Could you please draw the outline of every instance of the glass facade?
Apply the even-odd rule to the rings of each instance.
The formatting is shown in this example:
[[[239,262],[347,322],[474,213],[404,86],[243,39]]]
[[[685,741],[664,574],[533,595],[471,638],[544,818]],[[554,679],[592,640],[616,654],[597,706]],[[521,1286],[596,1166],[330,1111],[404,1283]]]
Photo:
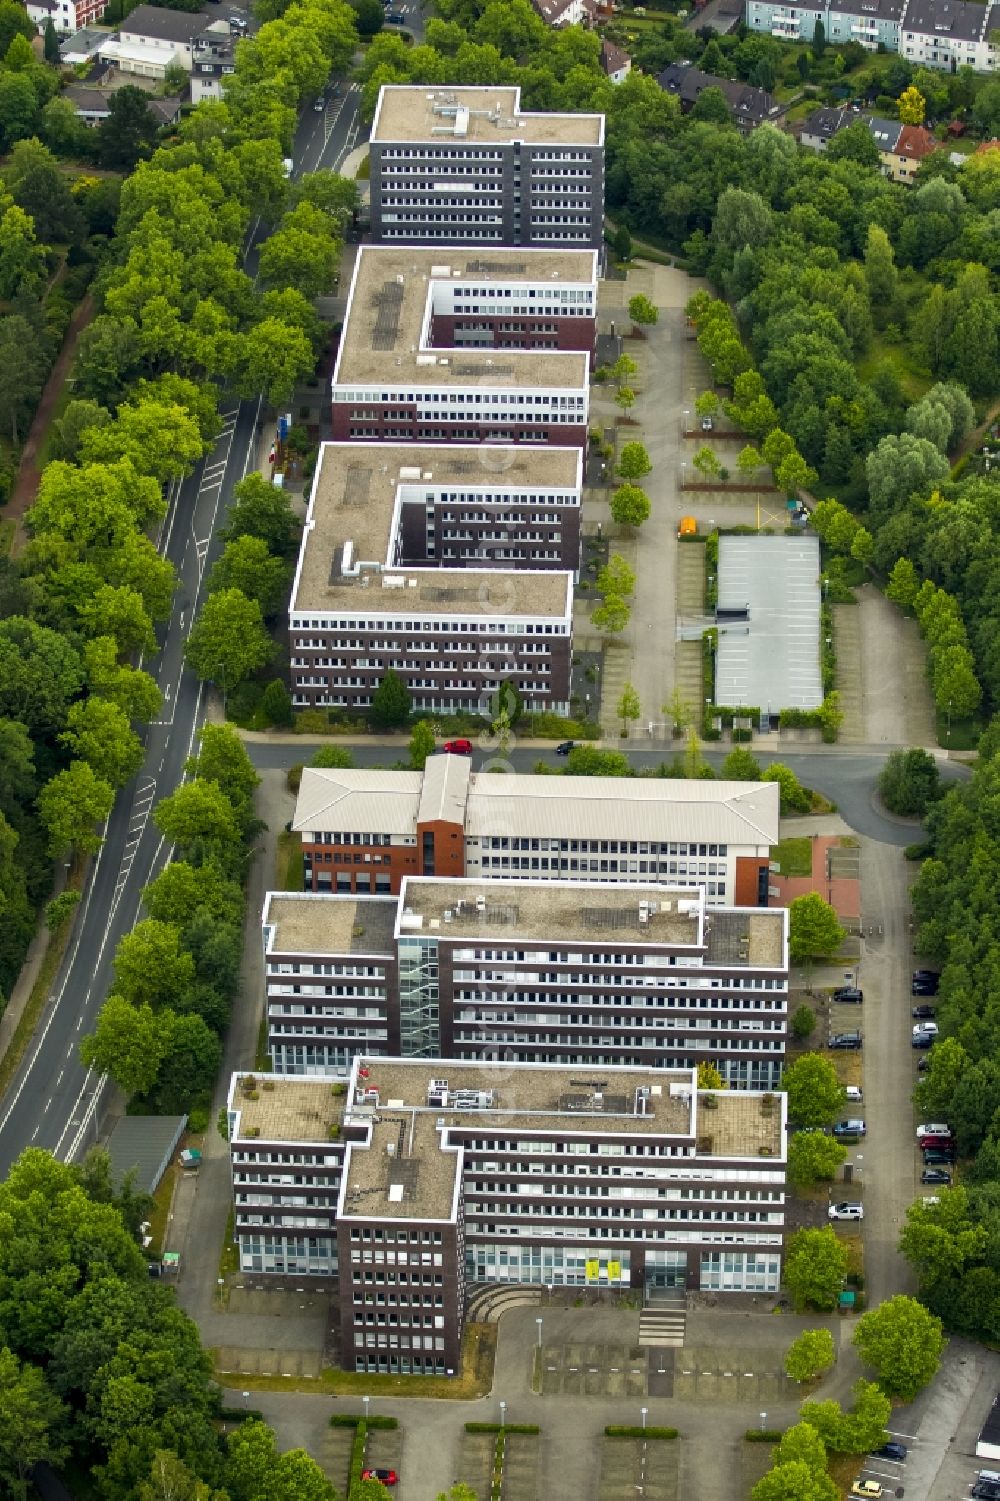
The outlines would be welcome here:
[[[757,1254],[746,1252],[706,1252],[701,1255],[700,1290],[755,1292],[775,1292],[780,1287],[780,1254]]]

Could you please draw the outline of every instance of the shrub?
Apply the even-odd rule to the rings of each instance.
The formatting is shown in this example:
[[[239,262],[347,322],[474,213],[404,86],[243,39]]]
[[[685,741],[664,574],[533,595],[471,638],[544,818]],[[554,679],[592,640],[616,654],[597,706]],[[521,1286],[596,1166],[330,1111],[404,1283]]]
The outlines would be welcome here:
[[[676,1428],[660,1426],[648,1426],[644,1428],[640,1426],[630,1425],[607,1425],[604,1430],[605,1436],[613,1438],[638,1438],[664,1440],[672,1440],[678,1438],[678,1432]]]

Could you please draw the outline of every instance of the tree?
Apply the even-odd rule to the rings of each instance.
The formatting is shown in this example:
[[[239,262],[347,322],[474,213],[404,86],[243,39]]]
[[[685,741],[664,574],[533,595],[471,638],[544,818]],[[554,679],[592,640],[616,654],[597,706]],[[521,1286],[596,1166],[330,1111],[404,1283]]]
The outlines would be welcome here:
[[[740,781],[755,781],[761,779],[761,769],[759,763],[748,748],[744,746],[736,746],[725,758],[720,769],[720,775],[723,780]]]
[[[50,852],[57,857],[74,850],[90,853],[96,852],[102,842],[97,827],[109,817],[114,801],[114,791],[110,784],[98,777],[90,765],[83,760],[75,760],[46,783],[39,794],[37,803],[40,820],[48,835]]]
[[[834,1309],[843,1286],[848,1262],[847,1250],[830,1226],[819,1229],[807,1229],[794,1232],[787,1240],[785,1263],[785,1281],[797,1310],[801,1311],[808,1307],[824,1310]]]
[[[725,96],[718,86],[712,85],[701,90],[690,113],[690,119],[721,125],[731,124],[731,113]]]
[[[266,543],[269,553],[288,559],[294,556],[298,547],[300,524],[292,511],[288,494],[270,483],[255,471],[234,487],[235,503],[230,510],[228,524],[220,533],[223,541],[228,543],[245,536],[258,537]]]
[[[324,233],[314,233],[291,222],[292,216],[288,216],[284,222],[263,244],[260,255],[260,271],[262,282],[273,287],[294,287],[311,301],[330,290],[337,264],[339,248],[338,243],[324,225]]]
[[[227,542],[209,577],[207,588],[210,594],[227,589],[238,589],[248,598],[256,600],[265,619],[277,616],[285,601],[289,580],[289,567],[284,559],[272,554],[263,538],[243,534]]]
[[[825,51],[826,45],[826,39],[825,28],[821,18],[817,17],[813,32],[812,43],[812,52],[817,61],[821,60]]]
[[[566,765],[566,774],[572,776],[618,777],[627,777],[633,775],[626,756],[620,752],[602,750],[595,746],[587,745],[577,745],[568,755]]]
[[[772,215],[769,206],[758,193],[728,186],[719,196],[712,228],[712,241],[722,250],[730,255],[746,247],[755,247],[766,243],[772,231]]]
[[[867,1453],[881,1446],[887,1439],[886,1425],[891,1409],[890,1400],[872,1383],[860,1379],[853,1386],[854,1405],[850,1412],[844,1413],[837,1401],[804,1401],[800,1408],[800,1418],[819,1432],[828,1449],[836,1453],[851,1454]]]
[[[892,751],[878,778],[879,793],[889,810],[899,815],[923,817],[932,803],[941,795],[940,776],[936,761],[929,752],[918,748],[905,751],[901,750]]]
[[[297,383],[311,373],[315,364],[315,358],[310,341],[301,328],[291,326],[273,317],[265,317],[240,338],[233,374],[237,390],[244,398],[263,393],[269,404],[278,405],[288,401]]]
[[[935,1376],[945,1344],[941,1321],[914,1299],[904,1295],[895,1295],[860,1317],[852,1340],[862,1359],[876,1369],[880,1386],[887,1393],[909,1401]]]
[[[712,449],[704,444],[696,453],[692,461],[693,466],[704,479],[709,482],[716,480],[720,477],[722,470],[722,464]]]
[[[102,584],[91,597],[83,601],[79,608],[80,623],[88,635],[113,637],[119,653],[124,654],[137,650],[148,653],[156,652],[157,645],[153,622],[138,591],[130,587]]]
[[[36,235],[44,242],[73,243],[82,238],[85,231],[83,216],[70,190],[69,184],[52,153],[36,139],[19,142],[13,150],[7,176],[7,186],[16,204],[31,217]]]
[[[840,1141],[817,1130],[800,1130],[789,1139],[788,1152],[788,1180],[797,1187],[808,1188],[820,1183],[833,1181],[839,1168],[846,1158],[846,1149]]]
[[[618,387],[615,393],[614,398],[615,403],[621,410],[623,417],[627,417],[629,411],[634,403],[636,398],[636,394],[633,388],[629,386],[623,385]]]
[[[612,238],[612,244],[615,255],[619,261],[628,262],[632,257],[632,238],[628,227],[620,224],[615,231]]]
[[[840,1490],[827,1473],[815,1471],[800,1460],[776,1466],[767,1472],[751,1491],[752,1501],[840,1501]]]
[[[291,728],[294,724],[294,710],[291,696],[284,682],[280,679],[273,679],[265,688],[261,698],[261,709],[270,725],[281,728]]]
[[[129,457],[139,473],[152,475],[161,485],[189,474],[206,449],[197,419],[182,406],[148,399],[135,404],[121,405],[112,423],[99,425],[84,434],[79,446],[83,463],[114,463]]]
[[[927,495],[948,477],[950,466],[947,458],[929,440],[906,433],[884,437],[867,456],[866,469],[871,505],[871,521],[880,526],[900,502],[914,494]]]
[[[631,613],[628,604],[619,596],[612,594],[605,597],[602,603],[592,612],[591,623],[596,629],[604,634],[619,634],[624,631],[629,622]]]
[[[714,390],[708,389],[699,394],[695,400],[695,412],[700,417],[714,417],[719,413],[720,401],[718,395]]]
[[[44,735],[64,723],[69,703],[82,687],[83,671],[79,656],[70,643],[60,634],[25,617],[16,615],[0,621],[0,716],[22,722],[33,735]]]
[[[233,804],[218,785],[208,781],[197,780],[183,784],[156,806],[153,813],[153,820],[160,832],[184,851],[205,841],[234,846],[238,843],[239,835]]]
[[[80,397],[93,400],[105,406],[116,404],[124,392],[125,383],[138,366],[142,358],[138,326],[133,319],[121,319],[105,314],[97,317],[81,332],[74,361],[75,391]]]
[[[626,484],[617,488],[611,498],[610,507],[612,516],[617,524],[639,527],[650,515],[650,502],[646,492],[636,485]]]
[[[334,745],[327,745],[319,748],[314,754],[308,764],[311,768],[328,769],[350,769],[355,765],[352,753],[346,747]]]
[[[796,1040],[803,1041],[809,1038],[815,1029],[816,1019],[812,1010],[807,1003],[802,1003],[796,1009],[791,1018],[791,1033]]]
[[[97,776],[113,787],[120,787],[130,780],[142,764],[143,750],[140,740],[132,730],[127,716],[118,705],[99,696],[91,696],[72,705],[67,716],[67,728],[58,739],[74,754],[89,765]]]
[[[462,1483],[456,1483],[447,1492],[438,1494],[436,1501],[478,1501],[477,1495],[469,1486]]]
[[[630,484],[641,480],[651,472],[652,466],[648,453],[644,445],[636,440],[623,444],[617,463],[617,473]]]
[[[722,1075],[716,1065],[706,1060],[697,1064],[697,1086],[699,1090],[720,1090],[726,1088]]]
[[[914,85],[910,84],[897,99],[899,118],[904,125],[917,126],[922,125],[925,117],[926,107],[926,102],[924,97]]]
[[[798,963],[835,954],[846,935],[834,910],[818,893],[813,892],[793,899],[789,907],[789,945],[792,962]]]
[[[17,314],[8,314],[0,324],[0,424],[9,431],[15,446],[19,443],[21,431],[29,422],[44,385],[47,368],[45,349],[39,345],[29,321]],[[0,288],[3,282],[3,248],[0,244]],[[13,286],[6,293],[11,298],[23,289]]]
[[[429,720],[421,719],[415,724],[411,733],[409,745],[409,757],[411,769],[419,771],[423,770],[428,757],[434,753],[436,745],[436,739],[433,726]]]
[[[628,304],[629,317],[634,326],[645,327],[656,325],[658,319],[658,307],[644,294],[638,293],[631,297]]]
[[[614,553],[609,558],[608,562],[599,572],[596,582],[597,591],[604,597],[612,596],[627,597],[634,592],[636,577],[634,572],[620,554]]]
[[[98,158],[102,167],[127,173],[133,170],[140,158],[151,154],[158,134],[158,122],[149,107],[147,95],[138,87],[127,85],[113,92],[109,100],[109,116],[97,128],[95,132]]]
[[[49,1386],[42,1371],[28,1363],[22,1365],[10,1349],[0,1346],[0,1475],[6,1496],[26,1499],[34,1489],[31,1479],[33,1468],[41,1462],[59,1466],[69,1455],[69,1446],[65,1441],[68,1419],[67,1411]]]
[[[185,657],[199,677],[221,685],[224,695],[256,670],[266,665],[274,655],[275,647],[264,626],[260,605],[237,589],[230,587],[209,595],[190,633],[185,648]]]
[[[225,1501],[225,1493],[212,1489],[204,1482],[170,1450],[158,1450],[154,1456],[148,1478],[139,1485],[138,1501]]]
[[[784,1359],[784,1368],[787,1375],[797,1382],[813,1380],[834,1365],[836,1357],[833,1337],[827,1329],[804,1330],[790,1345]]]
[[[695,712],[693,707],[679,686],[675,685],[668,700],[661,706],[663,714],[669,718],[673,734],[679,735],[694,722]]]
[[[639,720],[641,713],[641,708],[638,695],[631,682],[625,682],[619,699],[616,712],[622,723],[622,738],[628,737],[628,723]]]
[[[383,730],[396,728],[404,724],[410,716],[412,705],[411,696],[402,678],[393,668],[387,670],[373,696],[369,717],[374,728]]]
[[[774,1467],[794,1463],[802,1463],[815,1473],[825,1473],[827,1466],[826,1444],[817,1430],[809,1423],[799,1422],[785,1430],[773,1456]],[[831,1361],[832,1357],[832,1341],[831,1337]]]
[[[172,925],[152,918],[141,921],[119,941],[114,960],[116,993],[131,1005],[146,1000],[155,1008],[172,1002],[194,982],[195,966],[193,956],[182,947],[180,930]]]
[[[844,1103],[844,1092],[832,1063],[820,1053],[806,1053],[785,1069],[781,1086],[788,1096],[788,1119],[798,1125],[820,1126],[828,1123]]]
[[[154,1086],[163,1052],[165,1037],[161,1020],[147,1003],[134,1007],[118,995],[110,994],[99,1012],[94,1033],[82,1038],[80,1056],[85,1066],[110,1076],[128,1097],[148,1094]]]
[[[780,789],[780,812],[782,816],[808,813],[811,806],[811,797],[791,769],[782,763],[772,762],[763,773],[761,779],[765,782],[777,782]]]

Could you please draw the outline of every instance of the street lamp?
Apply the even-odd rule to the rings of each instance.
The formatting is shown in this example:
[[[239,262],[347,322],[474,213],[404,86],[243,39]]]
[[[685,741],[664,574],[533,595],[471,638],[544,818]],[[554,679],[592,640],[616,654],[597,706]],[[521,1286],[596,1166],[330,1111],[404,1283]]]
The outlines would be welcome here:
[[[364,1420],[367,1427],[369,1415],[369,1410],[370,1396],[363,1396],[362,1399],[364,1410]]]
[[[537,1317],[535,1321],[537,1330],[537,1347],[540,1349],[542,1345],[542,1341],[543,1317]]]
[[[760,1431],[763,1433],[766,1429],[767,1412],[760,1412]]]
[[[505,1419],[507,1403],[501,1399],[499,1406],[500,1406],[500,1422],[501,1428],[505,1428]]]
[[[647,1407],[643,1406],[641,1409],[642,1429],[645,1430],[648,1411]]]

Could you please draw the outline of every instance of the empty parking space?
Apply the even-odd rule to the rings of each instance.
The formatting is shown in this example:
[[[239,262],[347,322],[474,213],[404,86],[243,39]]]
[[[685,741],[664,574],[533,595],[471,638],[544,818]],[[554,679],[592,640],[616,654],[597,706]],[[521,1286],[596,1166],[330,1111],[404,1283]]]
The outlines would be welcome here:
[[[679,1441],[646,1441],[639,1439],[617,1439],[605,1438],[602,1447],[598,1501],[633,1501],[638,1494],[645,1501],[677,1501],[679,1493]]]
[[[539,1487],[540,1439],[538,1435],[507,1434],[504,1452],[502,1488],[502,1501],[539,1501]]]
[[[709,1347],[687,1346],[676,1353],[673,1397],[679,1401],[750,1402],[764,1405],[794,1398],[797,1385],[786,1377],[782,1368],[782,1351],[770,1352],[759,1347],[715,1346]]]
[[[334,1428],[325,1427],[310,1452],[340,1494],[346,1495],[349,1483],[350,1461],[354,1435],[354,1430],[350,1428]]]
[[[478,1497],[488,1497],[491,1493],[492,1470],[495,1440],[495,1434],[463,1433],[459,1454],[458,1477],[461,1482],[469,1486]]]
[[[320,1351],[287,1350],[270,1347],[250,1348],[231,1346],[220,1346],[217,1351],[217,1369],[223,1373],[266,1376],[284,1376],[318,1379],[322,1366],[322,1355]]]
[[[368,1429],[365,1453],[365,1466],[393,1470],[399,1473],[401,1469],[402,1433],[400,1429],[392,1430]],[[401,1481],[406,1478],[401,1476]]]
[[[590,1343],[544,1344],[541,1354],[541,1390],[543,1395],[582,1396],[613,1398],[644,1396],[647,1391],[647,1351],[637,1346]]]

